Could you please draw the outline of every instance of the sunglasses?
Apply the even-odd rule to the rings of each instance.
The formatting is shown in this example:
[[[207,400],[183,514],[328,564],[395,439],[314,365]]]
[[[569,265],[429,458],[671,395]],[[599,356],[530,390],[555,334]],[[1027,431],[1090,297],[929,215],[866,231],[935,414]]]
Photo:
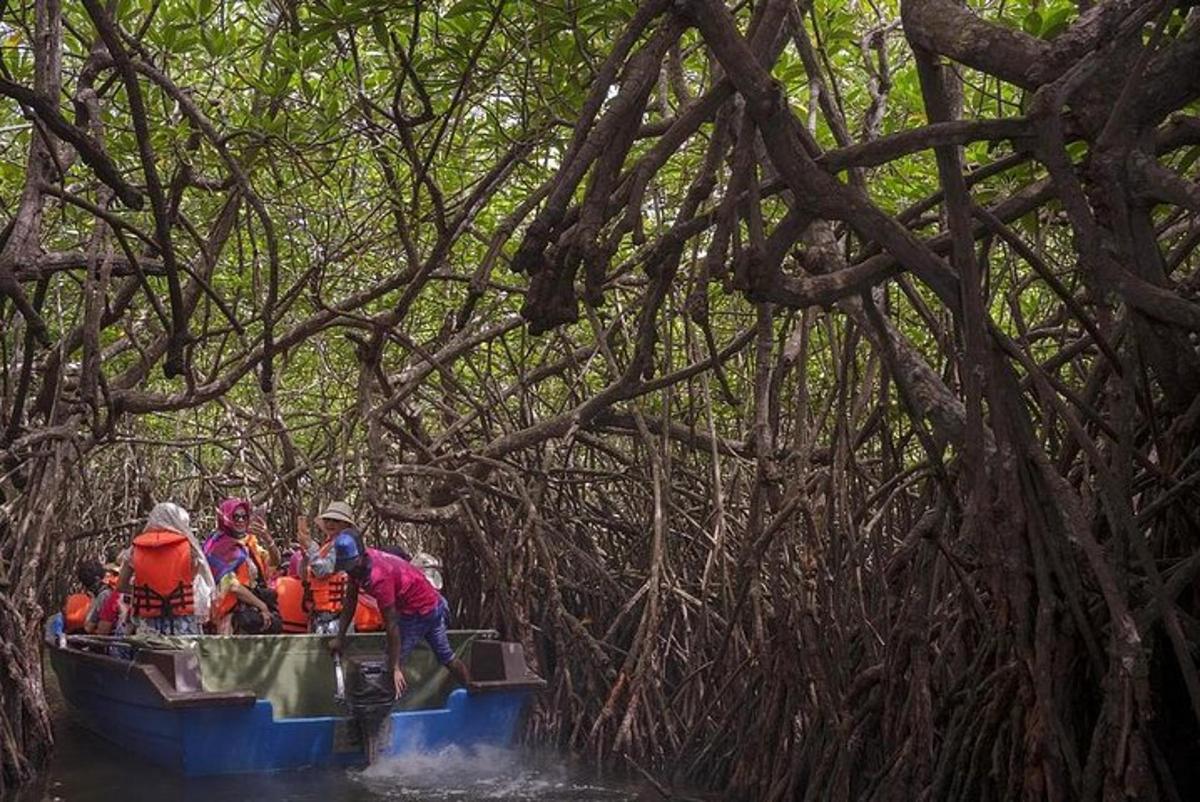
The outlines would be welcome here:
[[[232,520],[237,521],[242,521],[249,520],[249,514],[242,512],[233,514]]]

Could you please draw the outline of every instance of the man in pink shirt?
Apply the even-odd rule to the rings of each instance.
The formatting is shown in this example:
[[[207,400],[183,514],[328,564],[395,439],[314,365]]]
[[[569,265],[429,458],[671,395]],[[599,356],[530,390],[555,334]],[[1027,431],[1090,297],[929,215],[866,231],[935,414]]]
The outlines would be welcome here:
[[[374,597],[384,618],[388,649],[388,666],[392,673],[397,695],[402,695],[408,687],[403,673],[403,662],[423,638],[439,660],[464,687],[471,682],[464,662],[455,656],[448,639],[449,611],[446,601],[431,584],[422,571],[400,557],[375,549],[365,549],[356,531],[347,528],[334,539],[335,571],[346,571],[350,580],[338,627],[338,634],[330,645],[331,650],[340,652],[344,644],[344,637],[352,620],[360,590]]]

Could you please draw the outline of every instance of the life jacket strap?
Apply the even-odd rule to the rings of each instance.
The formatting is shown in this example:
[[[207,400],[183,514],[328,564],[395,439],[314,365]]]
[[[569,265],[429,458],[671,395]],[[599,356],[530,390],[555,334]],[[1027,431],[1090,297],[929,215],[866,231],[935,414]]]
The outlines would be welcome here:
[[[194,594],[192,586],[179,582],[174,590],[164,595],[147,585],[135,585],[132,590],[132,615],[141,618],[167,617],[193,614]]]

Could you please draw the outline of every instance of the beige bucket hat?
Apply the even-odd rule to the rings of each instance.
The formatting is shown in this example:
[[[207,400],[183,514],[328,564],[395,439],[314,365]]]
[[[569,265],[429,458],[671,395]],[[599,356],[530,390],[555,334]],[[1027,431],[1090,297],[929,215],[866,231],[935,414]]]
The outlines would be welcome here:
[[[339,521],[346,523],[353,527],[357,526],[352,509],[349,504],[343,501],[334,501],[329,503],[323,511],[317,516],[321,518]]]

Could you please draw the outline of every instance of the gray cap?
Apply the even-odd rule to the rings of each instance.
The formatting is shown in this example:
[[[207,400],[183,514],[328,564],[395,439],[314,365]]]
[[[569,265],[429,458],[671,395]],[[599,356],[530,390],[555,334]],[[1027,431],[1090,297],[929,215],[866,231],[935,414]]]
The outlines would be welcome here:
[[[442,564],[438,558],[426,552],[420,552],[412,558],[411,564],[422,570],[422,571],[435,589],[440,590],[443,588]]]
[[[350,505],[343,501],[334,501],[329,503],[323,511],[317,516],[321,518],[344,522],[354,527],[357,527]]]

